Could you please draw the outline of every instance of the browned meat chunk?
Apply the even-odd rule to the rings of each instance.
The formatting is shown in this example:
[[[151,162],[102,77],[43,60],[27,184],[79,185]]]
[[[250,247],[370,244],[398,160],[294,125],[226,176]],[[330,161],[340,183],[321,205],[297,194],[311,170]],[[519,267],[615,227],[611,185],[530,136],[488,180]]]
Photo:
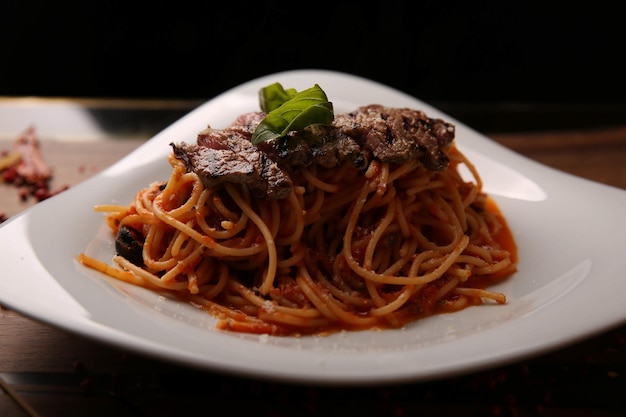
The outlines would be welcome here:
[[[325,168],[331,168],[349,160],[358,169],[366,167],[367,160],[362,148],[352,137],[346,135],[334,126],[312,126],[301,131],[290,133],[286,140],[267,141],[258,145],[267,153],[275,153],[282,164],[293,167],[308,166],[315,164]]]
[[[287,198],[292,188],[292,183],[289,175],[278,166],[277,162],[271,159],[270,155],[263,152],[250,142],[250,135],[245,134],[231,129],[220,130],[208,128],[198,135],[197,144],[190,144],[182,143],[178,145],[172,144],[176,156],[187,164],[188,169],[197,173],[207,187],[214,186],[222,182],[246,183],[255,196],[277,199]]]
[[[354,112],[337,115],[333,125],[346,135],[354,138],[365,148],[371,151],[374,156],[382,161],[400,163],[413,159],[419,159],[429,170],[438,171],[446,168],[449,161],[443,149],[453,141],[455,133],[454,126],[439,119],[428,118],[422,111],[403,108],[391,108],[378,105],[369,105],[358,109]]]

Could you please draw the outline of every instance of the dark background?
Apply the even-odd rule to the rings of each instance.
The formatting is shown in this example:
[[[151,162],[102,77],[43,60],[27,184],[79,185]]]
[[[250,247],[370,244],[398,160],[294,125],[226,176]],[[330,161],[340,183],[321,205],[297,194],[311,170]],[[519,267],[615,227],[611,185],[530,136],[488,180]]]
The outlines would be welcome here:
[[[329,69],[352,73],[395,87],[430,103],[481,129],[498,129],[500,117],[507,118],[508,126],[529,116],[536,108],[545,110],[536,127],[614,124],[625,121],[626,93],[624,53],[626,44],[624,17],[618,2],[564,2],[560,5],[551,2],[459,1],[386,1],[370,4],[355,1],[263,2],[131,2],[87,1],[72,6],[56,2],[0,0],[0,96],[32,96],[166,98],[203,101],[250,79],[278,71],[305,68]]]

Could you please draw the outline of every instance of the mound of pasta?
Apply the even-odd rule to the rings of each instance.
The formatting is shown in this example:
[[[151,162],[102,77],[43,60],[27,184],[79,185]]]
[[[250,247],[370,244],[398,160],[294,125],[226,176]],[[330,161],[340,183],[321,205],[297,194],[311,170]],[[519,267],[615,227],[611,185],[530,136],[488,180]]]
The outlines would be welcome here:
[[[431,119],[419,110],[368,105],[349,113],[334,115],[330,123],[317,123],[253,144],[252,135],[268,114],[262,111],[243,114],[225,129],[205,128],[194,143],[171,143],[169,178],[145,186],[128,205],[100,205],[94,209],[106,214],[106,221],[116,239],[115,267],[81,253],[83,264],[130,283],[173,294],[217,316],[219,329],[284,336],[327,334],[333,331],[396,328],[430,315],[452,312],[483,303],[506,303],[505,295],[487,289],[516,271],[516,248],[512,235],[494,202],[483,191],[479,173],[454,144],[455,126],[440,119]],[[466,181],[458,169],[464,165],[474,178]]]

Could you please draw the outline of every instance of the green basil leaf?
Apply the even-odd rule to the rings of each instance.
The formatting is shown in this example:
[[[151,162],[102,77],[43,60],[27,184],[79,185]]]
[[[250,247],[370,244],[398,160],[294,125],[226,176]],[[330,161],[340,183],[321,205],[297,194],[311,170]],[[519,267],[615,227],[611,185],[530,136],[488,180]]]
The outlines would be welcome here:
[[[257,144],[267,140],[286,136],[288,132],[300,130],[315,124],[331,124],[334,118],[334,113],[332,103],[328,101],[326,94],[317,84],[308,89],[298,92],[293,89],[284,90],[280,84],[276,83],[265,88],[260,91],[260,100],[261,108],[268,113],[258,126],[252,136],[252,143]]]
[[[275,83],[262,88],[259,92],[260,107],[262,111],[268,113],[278,108],[285,102],[291,99],[296,94],[296,90],[292,88],[285,90],[280,83]]]

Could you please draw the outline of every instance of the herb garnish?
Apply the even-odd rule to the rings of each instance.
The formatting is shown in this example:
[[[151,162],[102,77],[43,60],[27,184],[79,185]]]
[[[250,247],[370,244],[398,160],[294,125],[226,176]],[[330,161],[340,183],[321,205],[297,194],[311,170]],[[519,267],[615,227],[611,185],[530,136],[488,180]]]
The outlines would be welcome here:
[[[259,98],[261,110],[267,113],[266,117],[262,120],[255,130],[251,140],[254,145],[267,140],[283,137],[290,131],[302,130],[308,126],[318,124],[331,124],[334,118],[333,104],[329,102],[325,93],[318,84],[308,89],[298,92],[292,88],[286,89],[279,83],[275,83],[262,88],[259,92]]]

